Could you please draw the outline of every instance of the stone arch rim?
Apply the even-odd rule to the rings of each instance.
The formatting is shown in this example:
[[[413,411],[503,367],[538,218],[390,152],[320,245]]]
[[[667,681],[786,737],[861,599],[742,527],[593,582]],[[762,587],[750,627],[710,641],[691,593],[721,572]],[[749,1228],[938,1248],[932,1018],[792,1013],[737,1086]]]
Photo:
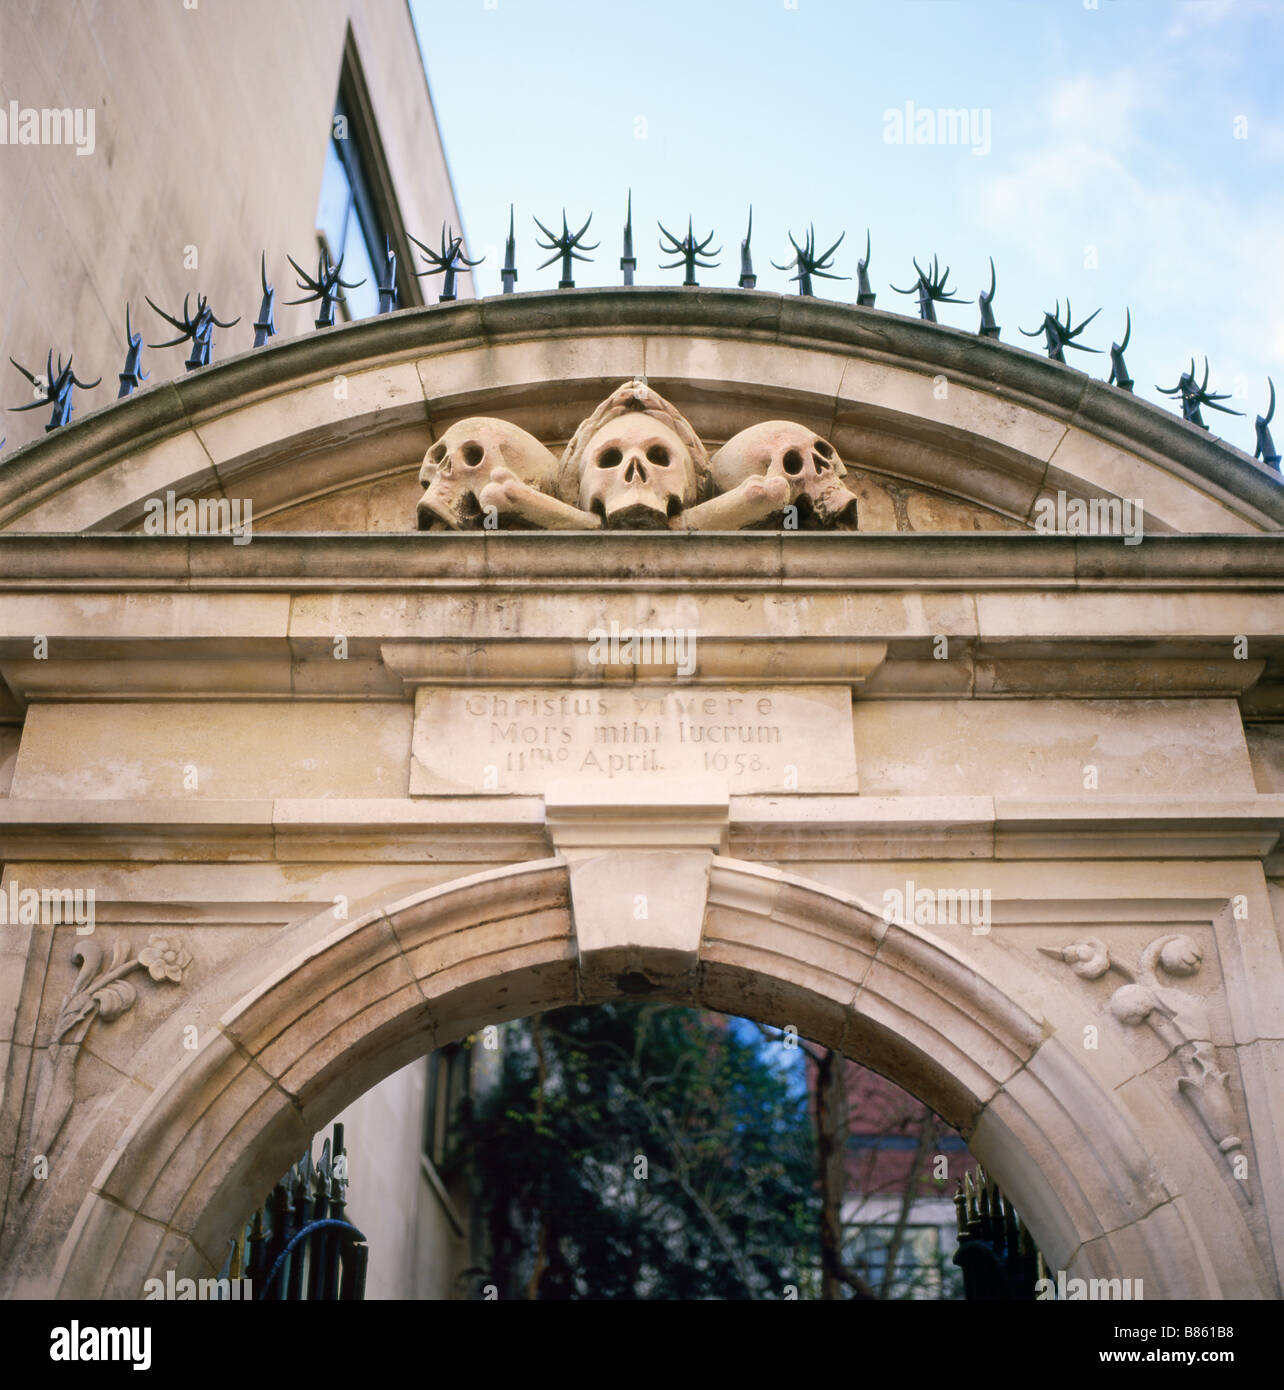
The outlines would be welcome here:
[[[1159,461],[1258,517],[1254,525],[1284,524],[1284,498],[1274,473],[1236,448],[1155,405],[1021,347],[894,313],[839,302],[733,289],[716,289],[685,296],[678,287],[615,287],[562,291],[543,291],[410,309],[292,338],[222,360],[185,378],[158,384],[89,413],[15,453],[0,477],[0,524],[13,525],[50,498],[119,461],[192,431],[245,402],[252,405],[340,373],[358,374],[464,348],[490,348],[532,340],[636,334],[645,339],[705,336],[855,357],[946,377],[1008,406],[1022,406]]]
[[[556,950],[541,959],[505,970],[498,962],[506,949],[515,949],[534,912],[562,912],[567,928],[542,940],[562,943],[562,982],[545,1008],[584,1001],[570,903],[567,861],[556,857],[518,863],[457,878],[375,908],[310,942],[233,1003],[222,1016],[216,1036],[170,1071],[134,1116],[96,1176],[62,1247],[51,1284],[58,1296],[137,1296],[143,1280],[167,1262],[180,1273],[210,1274],[211,1261],[198,1241],[199,1222],[181,1214],[203,1178],[218,1179],[201,1211],[236,1204],[227,1195],[246,1151],[262,1160],[269,1133],[283,1154],[306,1127],[307,1106],[302,1095],[293,1098],[301,1122],[282,1131],[273,1118],[258,1126],[242,1113],[229,1120],[205,1159],[203,1146],[188,1143],[204,1114],[177,1139],[178,1187],[167,1158],[153,1178],[146,1155],[155,1155],[192,1100],[191,1081],[199,1072],[225,1083],[245,1072],[247,1060],[266,1074],[270,1042],[284,1036],[309,1013],[290,992],[307,993],[329,971],[350,982],[365,975],[345,953],[355,945],[359,958],[385,927],[395,939],[399,956],[418,949],[414,933],[428,931],[434,941],[518,925],[508,947],[481,940],[475,953],[423,976],[424,980],[490,956],[497,968],[481,977],[484,986],[494,986],[560,959]],[[979,1106],[978,1119],[1045,1045],[1037,1019],[986,977],[922,929],[890,927],[856,897],[798,875],[741,860],[711,855],[709,893],[701,939],[701,983],[692,1002],[707,994],[709,971],[724,971],[719,988],[734,988],[745,971],[767,985],[791,986],[799,998],[815,992],[815,981],[754,965],[751,954],[775,949],[762,932],[791,924],[798,930],[816,929],[830,943],[846,934],[858,937],[850,944],[868,956],[865,973],[841,1009],[869,1024],[873,1007],[897,1007],[896,989],[914,985],[913,970],[924,965],[937,981],[960,989],[953,1020],[942,1015],[940,1034],[957,1048],[967,1044],[966,1006],[973,1005],[996,1029],[1031,1043],[1029,1053]],[[1122,1269],[1173,1290],[1160,1265],[1165,1253],[1144,1239],[1130,1248],[1116,1238],[1126,1230],[1083,1228],[1064,1195],[1043,1183],[1058,1211],[1039,1214],[1049,1222],[1069,1222],[1077,1238],[1065,1261],[1079,1258],[1081,1272],[1108,1276]],[[1082,1151],[1068,1155],[1066,1164],[1103,1167],[1103,1158],[1085,1138],[1092,1119],[1111,1121],[1115,1099],[1101,1086],[1084,1085],[1086,1073],[1071,1074],[1073,1058],[1053,1057],[1065,1074],[1084,1125]],[[1202,1280],[1177,1280],[1172,1297],[1224,1297],[1223,1271],[1214,1271],[1196,1225],[1186,1218],[1175,1230],[1190,1247],[1175,1252],[1181,1270],[1204,1270]],[[1043,1141],[1059,1135],[1054,1108],[1038,1090],[1010,1099],[1015,1111],[1003,1125]],[[283,1024],[253,1057],[227,1028],[266,1007],[271,1020]],[[1137,1189],[1138,1221],[1183,1195],[1148,1185],[1124,1164],[1114,1178]],[[726,942],[709,920],[715,911],[737,924],[747,944],[741,960],[730,960],[705,946]],[[467,1030],[455,1015],[438,1010],[424,1052]],[[172,1221],[151,1202],[161,1178],[169,1182]],[[511,1003],[491,1012],[497,1021],[535,1011],[522,1001],[508,1013]],[[900,1040],[911,1053],[922,1043],[909,1023],[901,1022]],[[477,983],[461,977],[441,998],[456,1001]],[[348,1044],[347,1055],[382,1027],[376,1019]],[[421,1043],[404,1006],[396,1016],[402,1033]],[[874,988],[869,976],[879,958],[890,978]],[[354,1091],[356,1095],[401,1064],[394,1062]],[[876,1003],[855,1007],[867,984]],[[323,911],[300,926],[323,923],[331,914]],[[1024,1212],[1041,1241],[1040,1218]],[[989,1165],[1003,1183],[1004,1165]],[[270,1084],[281,1091],[286,1070]],[[979,1123],[968,1130],[969,1142],[976,1141]],[[722,1007],[704,996],[704,1007]],[[440,1033],[435,1020],[450,1020]]]

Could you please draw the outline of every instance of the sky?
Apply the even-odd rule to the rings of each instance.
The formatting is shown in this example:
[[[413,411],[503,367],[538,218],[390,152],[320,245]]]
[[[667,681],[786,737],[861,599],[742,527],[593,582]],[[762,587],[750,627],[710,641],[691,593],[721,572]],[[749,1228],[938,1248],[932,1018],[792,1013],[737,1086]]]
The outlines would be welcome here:
[[[563,205],[573,228],[594,214],[587,240],[602,242],[591,263],[576,263],[576,285],[618,284],[626,196],[632,189],[638,284],[680,284],[681,270],[662,270],[656,220],[681,237],[691,214],[698,238],[714,231],[720,266],[700,273],[702,285],[735,286],[749,205],[753,205],[753,260],[761,291],[796,292],[783,265],[811,223],[823,247],[845,234],[832,269],[854,279],[816,281],[817,296],[854,303],[856,263],[870,234],[876,308],[914,315],[913,269],[937,255],[962,303],[937,307],[941,323],[975,331],[992,255],[997,269],[996,315],[1004,341],[1039,352],[1043,338],[1023,338],[1057,302],[1072,301],[1075,324],[1102,309],[1078,341],[1101,353],[1066,352],[1071,366],[1105,379],[1130,308],[1133,334],[1126,360],[1139,398],[1176,409],[1155,387],[1173,387],[1192,356],[1243,419],[1204,410],[1214,434],[1252,453],[1255,415],[1266,410],[1269,376],[1284,387],[1284,0],[576,0],[410,0],[465,230],[480,295],[497,294],[510,201],[516,207],[518,291],[557,288],[558,264],[541,269],[532,215],[559,229]],[[966,129],[951,124],[937,112],[966,110]],[[1284,437],[1284,404],[1272,431]],[[937,140],[925,142],[925,111]]]

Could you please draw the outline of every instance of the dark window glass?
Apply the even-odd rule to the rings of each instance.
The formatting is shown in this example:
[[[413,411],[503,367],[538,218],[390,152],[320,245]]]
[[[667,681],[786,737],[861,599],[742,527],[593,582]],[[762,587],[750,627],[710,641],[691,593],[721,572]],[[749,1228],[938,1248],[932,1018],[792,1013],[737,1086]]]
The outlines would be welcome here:
[[[378,308],[378,267],[383,267],[386,231],[372,197],[355,124],[341,89],[332,123],[316,220],[333,260],[343,259],[343,280],[366,282],[345,292],[348,318],[355,319],[375,314]]]

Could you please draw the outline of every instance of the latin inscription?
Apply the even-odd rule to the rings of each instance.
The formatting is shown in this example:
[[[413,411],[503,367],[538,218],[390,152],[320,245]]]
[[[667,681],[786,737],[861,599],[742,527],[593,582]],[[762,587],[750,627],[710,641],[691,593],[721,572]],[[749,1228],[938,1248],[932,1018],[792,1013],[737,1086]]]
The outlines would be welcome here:
[[[464,793],[531,794],[552,778],[711,774],[725,777],[735,791],[855,790],[855,771],[848,689],[825,687],[779,688],[746,691],[709,690],[422,690],[417,697],[411,791],[419,794]]]

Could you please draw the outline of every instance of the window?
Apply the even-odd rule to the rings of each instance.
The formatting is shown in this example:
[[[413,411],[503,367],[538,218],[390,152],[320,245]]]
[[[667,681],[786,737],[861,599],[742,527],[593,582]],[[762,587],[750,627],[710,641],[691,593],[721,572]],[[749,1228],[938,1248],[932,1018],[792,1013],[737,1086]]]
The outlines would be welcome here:
[[[903,1231],[894,1274],[889,1287],[889,1296],[899,1299],[937,1299],[961,1296],[960,1272],[952,1264],[942,1245],[940,1228],[934,1225],[908,1225]],[[886,1274],[889,1249],[896,1228],[890,1225],[870,1225],[860,1229],[849,1243],[846,1259],[877,1290],[881,1288]]]
[[[460,1102],[470,1091],[470,1050],[465,1044],[452,1044],[429,1055],[427,1059],[427,1077],[425,1098],[423,1151],[434,1166],[440,1168],[448,1155],[451,1126]]]
[[[346,302],[339,310],[352,320],[376,314],[379,306],[378,283],[384,269],[386,244],[398,253],[399,306],[422,302],[420,296],[404,269],[405,257],[400,223],[351,34],[349,34],[328,142],[317,214],[318,237],[334,263],[343,257],[343,280],[366,282],[344,293]]]

